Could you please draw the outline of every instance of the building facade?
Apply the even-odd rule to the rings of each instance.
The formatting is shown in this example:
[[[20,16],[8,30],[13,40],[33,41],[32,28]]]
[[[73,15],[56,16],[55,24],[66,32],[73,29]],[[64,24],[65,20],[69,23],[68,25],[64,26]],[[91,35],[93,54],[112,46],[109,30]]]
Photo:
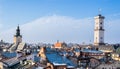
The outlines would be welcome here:
[[[95,18],[95,22],[94,35],[94,45],[104,45],[104,19],[105,17],[100,14],[97,16],[93,18]]]
[[[16,35],[14,35],[14,43],[17,44],[22,42],[22,35],[20,34],[20,30],[19,25],[16,30]]]

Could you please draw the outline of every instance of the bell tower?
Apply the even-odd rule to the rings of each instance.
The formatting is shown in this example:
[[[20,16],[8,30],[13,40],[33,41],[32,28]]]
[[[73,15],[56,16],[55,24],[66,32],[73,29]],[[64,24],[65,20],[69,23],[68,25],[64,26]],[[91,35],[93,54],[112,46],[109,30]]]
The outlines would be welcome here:
[[[17,44],[22,42],[22,35],[20,35],[20,29],[18,24],[16,31],[16,35],[14,35],[14,43]]]
[[[94,45],[98,46],[99,45],[104,45],[104,30],[105,32],[104,27],[104,21],[105,17],[100,14],[94,17],[95,21],[94,35]]]

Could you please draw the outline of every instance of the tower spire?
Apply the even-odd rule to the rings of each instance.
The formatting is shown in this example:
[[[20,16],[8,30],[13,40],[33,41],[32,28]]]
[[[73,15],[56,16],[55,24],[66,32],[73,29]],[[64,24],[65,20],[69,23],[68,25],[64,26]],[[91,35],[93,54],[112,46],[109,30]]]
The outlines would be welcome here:
[[[19,23],[16,30],[16,35],[14,35],[14,43],[17,44],[22,42],[22,35],[20,33]]]
[[[20,36],[20,32],[19,23],[16,30],[16,36]]]

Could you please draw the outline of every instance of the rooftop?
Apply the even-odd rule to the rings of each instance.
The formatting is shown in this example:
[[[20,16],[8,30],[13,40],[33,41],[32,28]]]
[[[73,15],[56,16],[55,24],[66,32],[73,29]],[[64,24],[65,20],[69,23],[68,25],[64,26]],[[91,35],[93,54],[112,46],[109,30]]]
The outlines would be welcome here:
[[[52,52],[48,53],[46,51],[46,56],[49,62],[54,64],[55,65],[66,65],[70,67],[75,67],[76,65],[71,61],[65,57],[61,56],[56,52]]]

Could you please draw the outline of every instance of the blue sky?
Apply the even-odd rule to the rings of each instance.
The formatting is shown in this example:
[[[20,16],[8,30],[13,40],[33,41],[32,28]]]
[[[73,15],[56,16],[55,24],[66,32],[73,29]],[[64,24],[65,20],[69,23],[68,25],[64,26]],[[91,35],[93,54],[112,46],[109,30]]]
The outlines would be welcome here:
[[[106,31],[105,38],[105,42],[110,43],[119,43],[120,41],[120,39],[118,38],[120,34],[120,30],[118,30],[120,25],[119,23],[120,11],[120,4],[119,6],[120,1],[118,0],[114,1],[116,0],[0,0],[0,31],[2,31],[3,33],[0,34],[5,34],[4,32],[8,32],[10,29],[14,29],[15,32],[15,28],[19,23],[23,28],[27,29],[26,28],[24,25],[28,24],[27,27],[28,29],[29,27],[28,25],[36,20],[40,23],[45,21],[40,21],[42,18],[45,19],[53,19],[52,23],[50,21],[50,24],[46,24],[45,27],[36,29],[33,28],[34,31],[24,32],[21,31],[24,36],[23,36],[25,43],[26,41],[33,42],[33,39],[35,42],[54,42],[57,40],[65,41],[70,42],[75,42],[80,43],[84,42],[89,43],[90,40],[93,41],[93,35],[94,23],[94,19],[93,17],[97,15],[99,12],[98,13],[98,8],[101,8],[102,10],[100,13],[106,17],[105,22],[105,27]],[[57,21],[59,26],[59,23],[61,27],[61,25],[59,20],[63,20],[62,18],[66,18],[64,20],[68,20],[62,22],[68,22],[72,20],[76,22],[77,24],[74,23],[64,23],[65,25],[66,26],[62,28],[66,30],[67,24],[69,28],[70,27],[74,26],[81,25],[80,28],[74,29],[72,33],[75,33],[76,34],[68,35],[71,34],[71,33],[69,29],[64,31],[57,28],[56,30],[56,25],[54,25],[54,20],[56,19]],[[0,35],[3,40],[10,42],[12,42],[13,34],[15,34],[16,33],[11,31],[12,33],[7,37],[3,35]],[[64,33],[67,31],[68,31],[68,33],[60,35],[57,34],[53,31],[57,31],[57,30],[61,31],[57,33]],[[38,37],[34,38],[30,38],[33,36],[28,32],[32,32],[40,35],[37,35],[33,34],[33,35]],[[42,35],[39,33],[45,33],[40,31],[46,31],[48,35],[44,36],[44,34]],[[42,28],[47,28],[48,27],[54,27],[53,29],[45,30]],[[79,22],[85,22],[87,23],[82,23],[78,24]],[[52,35],[52,36],[48,34],[52,33]],[[53,36],[57,36],[55,39]],[[43,38],[41,40],[41,37],[45,37]],[[33,23],[36,24],[37,26],[37,23]],[[82,31],[82,34],[78,34],[81,33]],[[76,21],[77,19],[78,23]],[[86,22],[88,21],[90,21],[90,22]],[[82,21],[85,20],[87,21]],[[29,33],[29,38],[28,36]],[[9,38],[11,39],[6,39]],[[52,18],[56,18],[54,19]],[[40,20],[38,20],[39,18]],[[40,25],[42,24],[38,24]],[[36,27],[35,25],[34,27]],[[38,26],[40,27],[42,26]],[[52,38],[50,38],[51,36]],[[52,39],[52,41],[50,40]],[[89,20],[90,19],[92,20]],[[76,25],[73,25],[74,24]],[[41,29],[43,30],[40,30]],[[79,35],[76,35],[77,34]],[[67,36],[64,36],[65,35]]]

